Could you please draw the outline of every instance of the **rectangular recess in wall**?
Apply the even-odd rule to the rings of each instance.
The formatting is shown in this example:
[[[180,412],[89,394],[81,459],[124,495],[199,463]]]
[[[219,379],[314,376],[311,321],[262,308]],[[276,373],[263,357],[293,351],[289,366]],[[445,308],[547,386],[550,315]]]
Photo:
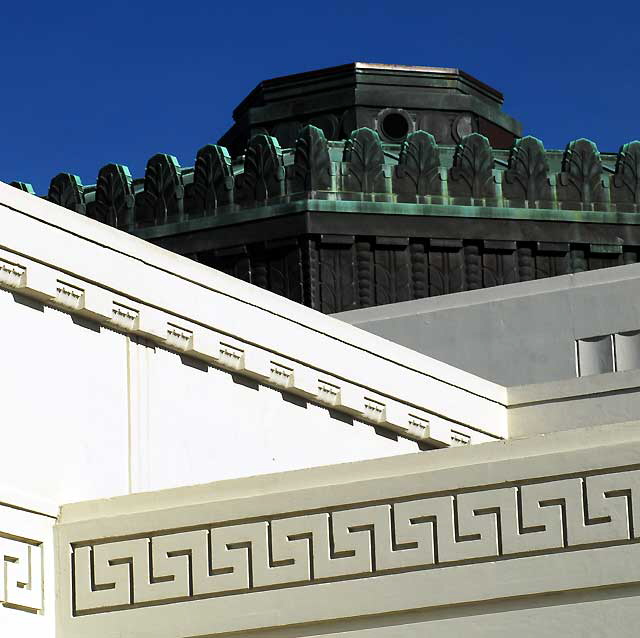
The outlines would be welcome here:
[[[614,360],[613,335],[604,335],[602,336],[591,337],[577,340],[577,348],[578,376],[586,376],[611,372],[614,370]]]
[[[632,331],[615,334],[613,337],[614,339],[615,350],[616,370],[621,371],[627,370],[640,369],[640,331]]]

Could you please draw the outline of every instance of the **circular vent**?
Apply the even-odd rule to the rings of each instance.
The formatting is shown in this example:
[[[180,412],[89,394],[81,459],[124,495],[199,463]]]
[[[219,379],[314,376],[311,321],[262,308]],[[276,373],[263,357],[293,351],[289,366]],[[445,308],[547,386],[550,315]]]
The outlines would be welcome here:
[[[395,141],[402,141],[406,137],[410,130],[410,124],[408,118],[400,112],[394,111],[384,115],[381,121],[381,130],[384,136]]]

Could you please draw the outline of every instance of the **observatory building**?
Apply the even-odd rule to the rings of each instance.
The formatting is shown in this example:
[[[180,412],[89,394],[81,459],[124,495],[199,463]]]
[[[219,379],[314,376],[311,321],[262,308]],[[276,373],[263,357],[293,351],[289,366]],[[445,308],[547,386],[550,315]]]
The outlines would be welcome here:
[[[618,152],[600,152],[589,139],[570,140],[564,150],[548,150],[501,109],[501,93],[457,69],[357,63],[264,81],[234,110],[234,124],[217,143],[204,145],[189,168],[167,153],[151,156],[144,175],[134,177],[123,163],[104,166],[91,186],[70,172],[53,176],[48,193],[36,194],[26,180],[0,185],[0,312],[5,339],[2,373],[3,462],[0,466],[0,636],[44,638],[349,638],[603,636],[635,638],[640,617],[640,268],[640,141],[623,141]]]

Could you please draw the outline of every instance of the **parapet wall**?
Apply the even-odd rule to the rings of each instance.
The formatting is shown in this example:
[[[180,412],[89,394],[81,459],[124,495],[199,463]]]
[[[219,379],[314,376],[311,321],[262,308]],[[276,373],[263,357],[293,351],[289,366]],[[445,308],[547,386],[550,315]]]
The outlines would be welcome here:
[[[623,145],[617,155],[599,153],[594,143],[583,138],[571,142],[564,152],[546,151],[540,141],[532,137],[519,138],[510,151],[492,149],[487,139],[476,132],[466,136],[457,147],[437,145],[431,133],[416,130],[401,144],[382,144],[377,132],[365,127],[354,131],[346,142],[327,142],[321,129],[310,125],[302,129],[294,148],[281,149],[276,138],[262,134],[252,137],[244,156],[232,160],[225,147],[208,145],[199,150],[194,167],[182,168],[174,156],[159,153],[149,160],[144,178],[133,179],[126,166],[110,164],[100,170],[96,185],[83,185],[77,176],[63,172],[52,179],[46,199],[67,208],[125,230],[131,230],[303,199],[483,207],[616,212],[637,212],[640,201],[640,141]],[[29,184],[14,182],[15,186],[32,192]]]
[[[368,635],[371,630],[384,637],[422,633],[439,638],[462,635],[481,636],[495,626],[494,636],[585,635],[633,637],[638,616],[640,505],[637,427],[629,425],[590,429],[508,442],[318,469],[64,507],[57,527],[58,635],[62,638],[111,638],[134,633],[162,638],[225,635],[234,631],[253,636]]]

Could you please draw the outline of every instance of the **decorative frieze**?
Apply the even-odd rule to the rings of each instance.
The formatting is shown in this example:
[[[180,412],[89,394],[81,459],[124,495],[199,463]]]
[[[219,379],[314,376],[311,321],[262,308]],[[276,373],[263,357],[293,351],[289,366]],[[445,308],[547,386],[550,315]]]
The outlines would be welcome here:
[[[117,327],[127,331],[135,331],[138,326],[139,311],[128,307],[115,301],[113,304],[111,320],[113,324]]]
[[[181,351],[188,351],[192,349],[194,336],[193,331],[183,328],[170,323],[167,326],[167,332],[166,345],[173,349]]]
[[[135,209],[135,226],[144,226],[168,223],[182,220],[184,216],[184,188],[181,168],[176,158],[167,154],[156,154],[147,162],[144,181],[144,190],[136,194]]]
[[[253,136],[243,154],[233,158],[223,146],[206,145],[197,153],[194,166],[182,167],[171,155],[156,155],[149,160],[144,179],[132,179],[125,166],[110,164],[99,170],[96,185],[83,185],[77,176],[64,173],[54,178],[48,200],[128,231],[239,278],[326,313],[330,313],[630,263],[638,258],[640,197],[640,141],[629,141],[616,153],[600,153],[594,143],[586,139],[572,140],[563,151],[545,149],[541,141],[531,136],[515,139],[510,149],[492,146],[479,132],[456,135],[456,146],[435,143],[442,138],[423,121],[424,130],[417,130],[391,144],[370,128],[344,129],[344,139],[327,141],[325,132],[312,125],[294,127],[281,141],[263,132]],[[532,245],[560,241],[572,243],[567,258],[535,252],[529,257]],[[623,254],[587,257],[580,254],[589,244],[619,242]],[[482,242],[494,238],[517,243],[517,255],[483,249]],[[466,242],[464,252],[434,250],[440,238]],[[408,249],[379,245],[379,238],[392,239],[398,234],[411,239]],[[26,183],[14,182],[15,187],[25,191]]]
[[[199,525],[189,529],[151,531],[123,539],[73,542],[70,558],[73,578],[73,614],[79,616],[157,604],[177,602],[286,587],[296,587],[419,570],[447,569],[456,565],[513,560],[521,557],[632,543],[640,538],[640,469],[634,468],[518,481],[499,485],[427,494],[415,493],[404,497],[308,511],[285,512],[251,520]]]
[[[301,130],[297,140],[295,149],[292,181],[293,185],[293,192],[329,190],[331,186],[331,165],[327,143],[323,130],[309,124]]]
[[[385,183],[383,170],[384,164],[384,155],[381,142],[377,132],[365,127],[353,131],[345,144],[343,160],[346,166],[344,190],[364,193],[383,192]]]
[[[26,269],[22,266],[4,260],[0,260],[0,284],[8,288],[20,288],[24,286],[26,282]]]
[[[133,336],[143,337],[166,348],[286,391],[373,425],[380,425],[412,439],[440,447],[451,445],[451,432],[445,421],[428,414],[422,406],[411,405],[394,398],[378,394],[351,381],[335,377],[328,371],[323,371],[212,329],[134,300],[125,298],[95,284],[78,280],[37,262],[26,259],[21,260],[7,252],[0,256],[0,286],[31,296],[71,313],[92,319],[98,323]],[[482,441],[490,439],[486,434],[460,425],[472,440]]]
[[[84,306],[85,291],[80,288],[59,280],[58,279],[56,287],[56,293],[55,302],[60,305],[73,310],[82,310]]]
[[[94,204],[89,209],[88,214],[100,221],[118,228],[131,228],[134,221],[134,209],[135,201],[132,177],[127,166],[112,164],[108,164],[101,169],[98,175]]]
[[[68,209],[83,215],[86,214],[86,208],[85,189],[79,177],[69,173],[60,173],[51,180],[47,198],[50,201]]]
[[[52,179],[47,199],[55,203],[108,224],[131,231],[145,226],[166,224],[280,202],[284,196],[315,198],[345,200],[369,200],[371,195],[384,195],[383,201],[444,206],[484,206],[501,208],[638,212],[640,144],[637,140],[623,145],[617,154],[600,155],[594,143],[584,138],[568,143],[559,165],[556,151],[547,151],[540,140],[530,136],[516,139],[510,149],[492,148],[487,138],[475,132],[460,136],[455,147],[435,143],[434,131],[420,130],[407,134],[400,145],[383,143],[377,131],[364,127],[347,133],[344,140],[328,142],[322,130],[311,124],[298,129],[294,137],[281,148],[278,138],[261,133],[252,137],[242,156],[232,158],[225,147],[208,144],[199,150],[193,167],[181,167],[175,157],[159,153],[149,160],[143,180],[133,180],[126,166],[109,163],[99,171],[96,185],[83,185],[79,177],[63,172]],[[33,193],[29,184],[15,181],[12,186]]]
[[[0,603],[5,607],[10,607],[31,612],[41,612],[43,608],[43,575],[42,542],[34,540],[18,538],[14,536],[5,534],[0,530],[0,562],[2,566],[1,578]]]
[[[286,389],[290,387],[292,383],[294,375],[293,369],[277,363],[275,362],[271,362],[270,371],[270,379],[273,384],[279,387]]]
[[[186,191],[187,215],[193,217],[216,214],[218,208],[222,208],[233,203],[234,179],[230,156],[224,147],[212,145],[206,145],[198,151],[195,164],[193,182]]]
[[[228,344],[220,342],[219,359],[220,364],[227,368],[234,370],[241,370],[244,366],[244,351]]]

